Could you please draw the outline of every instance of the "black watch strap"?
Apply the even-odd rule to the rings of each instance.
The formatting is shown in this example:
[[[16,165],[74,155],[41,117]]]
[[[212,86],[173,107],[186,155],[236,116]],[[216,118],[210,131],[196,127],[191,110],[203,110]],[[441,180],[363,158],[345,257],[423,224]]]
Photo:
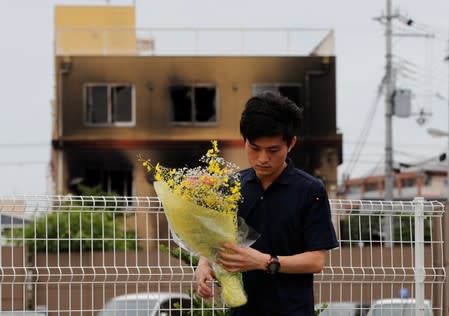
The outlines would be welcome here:
[[[280,263],[279,258],[275,255],[271,255],[270,259],[267,264],[266,271],[267,273],[271,274],[275,274],[279,272],[280,268]]]

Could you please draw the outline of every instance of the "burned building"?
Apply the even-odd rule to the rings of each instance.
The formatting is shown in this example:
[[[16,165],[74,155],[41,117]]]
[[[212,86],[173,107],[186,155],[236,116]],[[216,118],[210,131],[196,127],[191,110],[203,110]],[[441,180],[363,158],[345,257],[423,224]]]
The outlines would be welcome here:
[[[239,130],[239,117],[245,103],[250,96],[266,90],[275,91],[292,99],[303,110],[304,120],[298,143],[292,155],[296,165],[323,180],[331,197],[336,189],[337,167],[341,162],[341,135],[336,132],[336,70],[332,47],[333,34],[327,30],[305,53],[297,53],[292,39],[304,30],[275,30],[271,32],[264,30],[149,30],[143,32],[135,27],[134,7],[117,6],[94,6],[82,7],[58,6],[55,13],[55,65],[56,87],[55,91],[52,166],[56,194],[72,192],[79,182],[90,186],[99,184],[104,190],[121,195],[152,195],[151,179],[136,157],[140,156],[173,167],[197,165],[200,157],[209,148],[211,139],[218,139],[223,157],[245,169],[247,163]],[[254,46],[267,39],[268,34],[290,38],[285,49],[275,52],[272,44],[267,51]],[[203,43],[220,43],[207,50]]]

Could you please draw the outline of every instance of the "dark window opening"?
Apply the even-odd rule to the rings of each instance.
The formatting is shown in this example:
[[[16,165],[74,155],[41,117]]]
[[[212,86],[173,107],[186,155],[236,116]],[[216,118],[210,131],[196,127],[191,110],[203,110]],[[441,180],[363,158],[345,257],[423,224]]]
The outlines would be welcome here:
[[[100,185],[102,190],[109,194],[113,194],[121,196],[132,196],[132,170],[122,169],[105,169],[89,168],[86,169],[85,178],[83,184],[90,187],[94,187]]]
[[[191,88],[182,86],[175,86],[177,87],[172,87],[170,92],[173,106],[173,120],[176,122],[190,122],[192,119],[192,106],[191,108],[192,101],[192,97]]]
[[[215,102],[216,98],[216,92],[214,87],[195,87],[195,105],[196,121],[201,122],[211,122],[215,121],[216,110],[216,106]]]
[[[212,86],[186,86],[181,85],[179,86],[174,86],[170,88],[170,93],[172,104],[172,122],[195,123],[216,122],[216,88]]]
[[[278,87],[279,93],[283,96],[288,98],[294,102],[297,106],[301,107],[300,96],[301,90],[299,86],[295,86],[291,85],[293,86],[280,86]]]
[[[286,97],[293,101],[298,107],[302,108],[301,101],[301,87],[299,84],[295,84],[255,84],[253,87],[253,95],[260,94],[266,92],[278,93],[282,96]]]

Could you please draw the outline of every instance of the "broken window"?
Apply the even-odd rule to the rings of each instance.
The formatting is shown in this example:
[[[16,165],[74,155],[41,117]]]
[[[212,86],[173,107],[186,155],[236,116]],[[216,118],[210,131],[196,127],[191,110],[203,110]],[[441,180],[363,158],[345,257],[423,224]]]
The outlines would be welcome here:
[[[113,125],[126,125],[133,124],[134,118],[133,86],[126,84],[89,84],[85,86],[86,123],[90,124]]]
[[[170,87],[170,94],[172,106],[172,121],[178,123],[213,123],[217,121],[216,114],[217,114],[216,103],[216,90],[215,86],[205,85],[178,85]]]
[[[94,187],[100,185],[101,189],[107,193],[122,196],[132,196],[132,169],[110,169],[90,168],[86,168],[86,177],[82,183],[90,187]]]
[[[294,83],[289,83],[285,84],[253,84],[253,95],[260,94],[264,92],[269,92],[278,93],[283,96],[288,98],[294,102],[298,107],[302,107],[301,102],[301,85]]]

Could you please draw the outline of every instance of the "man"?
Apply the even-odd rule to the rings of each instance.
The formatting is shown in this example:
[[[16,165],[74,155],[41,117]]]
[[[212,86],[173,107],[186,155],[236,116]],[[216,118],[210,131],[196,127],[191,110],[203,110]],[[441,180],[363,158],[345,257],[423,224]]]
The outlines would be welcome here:
[[[269,92],[249,99],[241,116],[240,131],[245,143],[245,150],[251,168],[241,171],[242,202],[239,206],[238,215],[244,218],[248,224],[262,235],[250,248],[226,243],[217,256],[217,262],[230,272],[243,272],[244,287],[249,300],[246,305],[233,309],[231,314],[240,316],[307,315],[314,315],[313,282],[313,274],[321,271],[325,263],[327,250],[338,246],[330,214],[330,209],[326,192],[321,182],[305,172],[295,168],[291,160],[287,157],[297,140],[296,136],[301,118],[301,113],[298,107],[287,98]],[[196,271],[198,294],[205,298],[211,297],[212,292],[209,281],[214,279],[213,272],[206,258],[201,258]]]

